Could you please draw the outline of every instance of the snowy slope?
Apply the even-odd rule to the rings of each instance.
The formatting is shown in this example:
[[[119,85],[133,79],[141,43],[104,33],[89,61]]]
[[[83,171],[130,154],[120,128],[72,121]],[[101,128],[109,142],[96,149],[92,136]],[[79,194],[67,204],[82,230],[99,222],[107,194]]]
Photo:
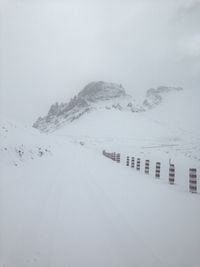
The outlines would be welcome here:
[[[13,120],[0,118],[0,165],[1,169],[6,165],[11,166],[9,165],[14,165],[18,166],[20,164],[29,160],[33,160],[43,156],[51,154],[51,142],[48,142],[48,137],[42,135],[34,129],[24,125],[18,122],[14,122]]]
[[[0,265],[7,267],[16,266],[25,267],[29,266],[50,267],[60,266],[115,267],[127,266],[156,267],[169,266],[178,267],[199,266],[200,262],[199,254],[200,236],[199,232],[200,216],[199,210],[200,200],[199,195],[185,193],[149,177],[145,177],[129,168],[110,161],[97,152],[87,149],[79,144],[71,144],[66,141],[59,144],[55,141],[54,157],[44,157],[40,160],[29,161],[22,165],[5,168],[1,171],[0,232]]]
[[[137,101],[131,96],[126,94],[125,90],[122,85],[121,85],[99,81],[90,83],[67,103],[56,103],[51,106],[47,115],[43,117],[39,117],[33,125],[33,127],[38,129],[43,132],[51,132],[55,131],[60,128],[73,122],[81,119],[87,115],[96,111],[103,110],[119,111],[135,113],[141,113],[158,106],[163,102],[163,97],[165,98],[168,93],[180,92],[183,89],[179,87],[171,87],[161,86],[156,89],[152,88],[147,90],[145,98],[142,102],[137,100]]]
[[[141,113],[133,113],[127,110],[111,109],[98,109],[50,134],[41,134],[38,130],[30,128],[8,120],[1,120],[0,129],[0,266],[7,267],[45,267],[67,267],[92,266],[101,267],[133,266],[142,267],[195,267],[200,265],[199,249],[200,245],[200,235],[199,231],[200,219],[199,207],[200,203],[200,194],[192,194],[188,192],[188,167],[196,167],[198,176],[198,192],[200,192],[199,168],[200,158],[200,132],[196,114],[199,114],[198,91],[192,90],[173,92],[173,98],[168,94],[157,107]],[[141,171],[139,172],[125,166],[126,155],[140,157],[142,161]],[[102,156],[102,149],[110,151],[119,151],[122,155],[122,163],[118,164]],[[173,187],[168,184],[168,176],[169,158],[176,165],[176,183]],[[155,179],[155,161],[161,161],[161,179]],[[150,175],[144,176],[144,159],[150,159]]]
[[[153,109],[151,109],[146,112],[132,114],[128,112],[117,110],[101,110],[91,113],[77,121],[76,121],[61,128],[53,134],[58,135],[65,136],[75,141],[84,141],[89,145],[93,145],[100,149],[105,148],[117,150],[132,151],[133,154],[135,150],[145,153],[146,152],[152,152],[155,154],[159,151],[165,154],[172,152],[185,157],[192,160],[196,164],[200,164],[200,126],[197,115],[200,114],[199,93],[197,90],[186,90],[179,92],[173,92],[173,97],[168,94],[162,104]]]
[[[199,94],[198,90],[183,90],[183,91],[173,92],[173,95],[166,95],[161,105],[158,106],[143,113],[130,113],[125,111],[115,110],[97,110],[89,114],[70,124],[67,124],[58,130],[61,132],[69,132],[74,134],[79,132],[82,134],[91,134],[102,136],[119,136],[130,137],[134,135],[136,137],[144,136],[153,137],[168,137],[176,135],[186,138],[191,136],[198,137],[200,133],[200,129],[197,116],[200,110],[199,100],[198,96]]]
[[[55,136],[65,137],[75,143],[83,142],[89,149],[94,149],[100,153],[104,149],[111,152],[120,152],[125,163],[126,156],[133,156],[137,158],[141,158],[142,169],[144,169],[144,163],[146,159],[150,160],[150,172],[152,177],[154,177],[155,169],[155,165],[157,161],[161,162],[161,177],[163,181],[168,182],[169,162],[174,163],[176,168],[176,180],[177,186],[180,186],[181,190],[188,190],[188,178],[189,168],[196,168],[198,173],[200,173],[200,125],[196,114],[200,114],[200,107],[198,97],[199,92],[196,90],[185,90],[181,91],[173,92],[173,99],[170,95],[166,95],[165,100],[158,106],[145,112],[133,114],[129,112],[112,110],[101,110],[91,113],[77,121],[76,121],[61,128],[54,133]],[[200,178],[198,174],[198,185],[200,188]]]

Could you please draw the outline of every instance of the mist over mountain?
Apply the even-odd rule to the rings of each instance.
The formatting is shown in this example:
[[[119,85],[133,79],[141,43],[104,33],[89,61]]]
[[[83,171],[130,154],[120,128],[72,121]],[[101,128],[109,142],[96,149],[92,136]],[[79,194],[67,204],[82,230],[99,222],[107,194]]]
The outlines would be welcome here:
[[[100,0],[0,0],[0,207],[0,267],[200,267],[200,211],[200,125],[198,117],[200,113],[200,0]]]
[[[111,83],[100,81],[96,82],[92,82],[87,85],[75,96],[67,103],[56,103],[51,106],[47,115],[43,117],[39,117],[33,125],[33,127],[45,132],[53,131],[61,127],[63,124],[72,122],[78,119],[84,115],[95,110],[103,109],[110,110],[116,110],[132,112],[132,113],[139,112],[144,112],[148,110],[153,108],[162,103],[164,95],[173,91],[180,91],[183,89],[180,87],[174,87],[160,86],[156,89],[152,88],[147,90],[145,98],[142,102],[140,102],[131,96],[127,94],[124,88],[121,84]]]

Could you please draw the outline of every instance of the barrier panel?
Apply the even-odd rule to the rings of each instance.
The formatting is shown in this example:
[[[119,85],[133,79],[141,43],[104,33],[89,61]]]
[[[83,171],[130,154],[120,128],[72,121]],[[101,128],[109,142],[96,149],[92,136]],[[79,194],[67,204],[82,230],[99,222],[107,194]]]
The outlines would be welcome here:
[[[149,160],[145,160],[145,174],[149,174],[149,170],[150,162]]]
[[[126,161],[126,166],[129,166],[130,160],[129,156],[127,156]]]
[[[194,168],[190,168],[189,171],[189,191],[192,193],[196,193],[197,191],[197,178],[196,169]]]
[[[135,158],[133,156],[131,159],[131,168],[134,168],[135,166]]]
[[[137,158],[137,161],[136,170],[140,170],[140,158]]]
[[[160,171],[161,163],[160,162],[156,162],[156,167],[155,176],[156,178],[160,178]]]
[[[117,163],[120,163],[120,153],[117,153],[116,158]]]
[[[169,182],[170,184],[174,184],[175,180],[175,168],[174,164],[170,164],[169,171]]]

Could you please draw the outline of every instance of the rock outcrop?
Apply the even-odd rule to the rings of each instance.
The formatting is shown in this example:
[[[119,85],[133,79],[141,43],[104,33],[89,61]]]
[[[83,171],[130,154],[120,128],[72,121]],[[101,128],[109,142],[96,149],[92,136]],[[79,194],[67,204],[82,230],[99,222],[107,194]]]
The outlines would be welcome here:
[[[54,131],[60,127],[64,124],[68,122],[69,123],[80,118],[85,114],[94,110],[101,109],[121,111],[128,111],[133,113],[137,112],[143,112],[154,107],[158,105],[162,102],[162,94],[167,93],[173,91],[178,91],[183,89],[181,88],[161,86],[156,89],[151,89],[147,90],[145,99],[142,104],[136,103],[134,99],[129,95],[127,95],[122,85],[120,84],[108,83],[100,81],[98,82],[92,82],[90,83],[67,103],[56,103],[51,106],[47,115],[43,117],[39,117],[33,125],[33,127],[45,132],[49,132]]]

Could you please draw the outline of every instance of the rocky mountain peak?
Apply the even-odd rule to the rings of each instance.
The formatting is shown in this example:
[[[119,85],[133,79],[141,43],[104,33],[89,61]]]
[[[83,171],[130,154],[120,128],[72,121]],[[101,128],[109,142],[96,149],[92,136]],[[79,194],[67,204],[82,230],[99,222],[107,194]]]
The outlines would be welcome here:
[[[176,91],[180,91],[184,89],[181,87],[174,87],[160,86],[156,88],[158,89],[151,88],[147,90],[146,94],[146,98],[143,103],[143,105],[147,108],[152,108],[161,103],[163,98],[163,94]]]
[[[114,98],[127,95],[122,85],[120,85],[113,83],[108,83],[101,81],[97,82],[92,82],[85,86],[83,90],[78,94],[78,98],[82,98],[86,100],[86,101],[93,102],[104,100],[108,100]]]
[[[92,109],[96,109],[96,105],[100,103],[106,103],[110,101],[126,97],[127,96],[123,86],[115,83],[109,83],[101,81],[96,82],[92,82],[87,85],[75,96],[67,103],[56,103],[51,106],[48,113],[46,117],[39,117],[37,121],[33,125],[34,128],[38,128],[42,131],[49,131],[57,129],[61,125],[66,121],[71,122],[77,119],[86,113],[92,110]]]
[[[87,85],[75,96],[67,103],[56,103],[51,106],[48,113],[45,117],[39,117],[37,121],[33,125],[33,127],[38,129],[41,131],[49,132],[54,131],[60,127],[67,122],[71,122],[80,118],[85,114],[94,110],[102,109],[111,110],[121,111],[138,112],[143,112],[147,110],[156,106],[162,102],[163,97],[162,95],[172,91],[178,91],[183,89],[179,87],[171,87],[161,86],[156,89],[152,88],[147,91],[145,100],[140,104],[136,103],[134,99],[129,95],[127,95],[122,85],[114,83],[109,83],[101,81],[97,82],[92,82]]]

